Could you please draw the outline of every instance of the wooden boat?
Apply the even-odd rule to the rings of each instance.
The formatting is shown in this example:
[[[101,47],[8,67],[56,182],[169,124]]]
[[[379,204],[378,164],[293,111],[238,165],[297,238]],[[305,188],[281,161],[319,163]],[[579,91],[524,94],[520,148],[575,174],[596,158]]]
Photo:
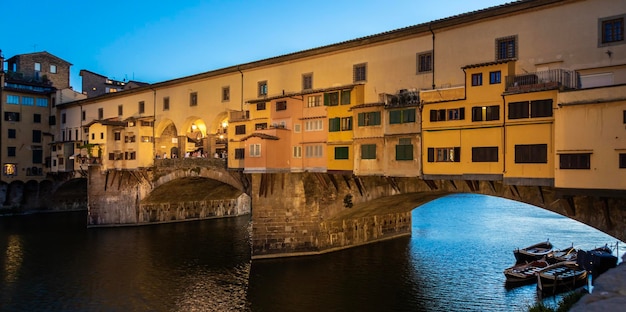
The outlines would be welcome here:
[[[507,287],[514,287],[533,283],[537,281],[537,273],[542,269],[550,265],[546,260],[540,259],[542,260],[537,260],[527,263],[521,264],[517,264],[504,270],[504,274],[506,278],[505,285]]]
[[[573,246],[562,250],[557,250],[550,253],[547,259],[550,264],[553,264],[565,261],[576,261],[577,259],[578,251]]]
[[[514,255],[516,259],[516,264],[520,264],[540,259],[547,256],[552,251],[553,245],[548,241],[544,241],[546,242],[541,242],[527,247],[522,249],[518,249],[514,250]]]
[[[592,282],[603,273],[612,268],[616,267],[618,258],[612,254],[612,250],[606,244],[605,246],[591,250],[585,251],[580,249],[578,252],[577,264],[592,274]]]
[[[537,274],[537,291],[541,296],[548,295],[552,295],[563,292],[572,290],[587,285],[587,272],[584,268],[580,267],[574,261],[566,261],[551,265],[540,270]]]

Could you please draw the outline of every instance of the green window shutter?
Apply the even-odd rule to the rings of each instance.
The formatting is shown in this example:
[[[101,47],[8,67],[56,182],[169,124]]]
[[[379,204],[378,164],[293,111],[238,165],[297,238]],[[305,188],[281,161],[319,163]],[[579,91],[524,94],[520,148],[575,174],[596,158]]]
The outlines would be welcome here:
[[[349,147],[335,147],[335,159],[349,159]]]
[[[437,120],[437,110],[430,110],[430,121],[432,122],[436,122]]]
[[[461,107],[459,110],[459,118],[460,120],[464,120],[465,118],[465,108]]]
[[[454,162],[460,162],[460,147],[454,147]]]
[[[330,101],[330,97],[328,93],[324,93],[324,106],[329,106]]]
[[[404,110],[402,116],[404,124],[405,123],[415,122],[416,116],[416,110],[414,109],[406,109],[408,110]]]
[[[359,113],[358,116],[358,126],[364,126],[365,113]]]
[[[381,116],[380,112],[372,112],[371,115],[372,113],[371,119],[372,117],[372,125],[380,125],[381,123]]]
[[[351,100],[351,90],[342,90],[341,93],[341,105],[345,105],[350,104]]]
[[[389,123],[392,124],[398,124],[402,122],[402,116],[401,111],[397,110],[393,111],[389,111]]]
[[[340,131],[340,118],[330,118],[329,121],[329,132],[333,132]]]

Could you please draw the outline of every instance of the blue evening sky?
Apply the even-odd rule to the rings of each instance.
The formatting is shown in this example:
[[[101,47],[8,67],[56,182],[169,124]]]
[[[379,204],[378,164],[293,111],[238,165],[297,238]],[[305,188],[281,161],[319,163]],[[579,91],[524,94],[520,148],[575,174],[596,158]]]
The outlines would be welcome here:
[[[315,1],[283,0],[235,0],[231,1],[193,0],[162,1],[158,0],[115,1],[111,2],[76,0],[24,0],[20,1],[0,0],[0,28],[3,32],[0,41],[0,48],[6,59],[17,54],[46,51],[72,63],[70,83],[76,91],[81,91],[80,69],[86,69],[117,80],[125,79],[153,83],[331,44],[507,3],[503,0],[319,0]]]

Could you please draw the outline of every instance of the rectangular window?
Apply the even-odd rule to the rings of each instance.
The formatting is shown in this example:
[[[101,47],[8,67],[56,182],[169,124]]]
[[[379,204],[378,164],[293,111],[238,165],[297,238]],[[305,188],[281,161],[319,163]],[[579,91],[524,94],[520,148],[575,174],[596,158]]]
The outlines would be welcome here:
[[[496,60],[499,60],[515,58],[517,57],[517,36],[512,36],[508,37],[500,38],[496,39]]]
[[[57,73],[57,67],[56,65],[52,65],[51,63],[50,68],[50,73],[54,73],[53,74]]]
[[[334,159],[339,160],[345,160],[349,159],[349,147],[335,147],[334,150]]]
[[[163,97],[163,111],[168,111],[170,108],[170,98],[168,97]]]
[[[61,116],[61,120],[62,124],[65,124],[67,120],[66,115],[66,113],[62,113]]]
[[[8,138],[16,138],[16,129],[8,129]]]
[[[16,112],[5,112],[4,115],[4,120],[7,121],[11,121],[16,122],[20,121],[20,113]]]
[[[7,95],[7,104],[12,104],[19,105],[19,101],[20,97],[16,95]]]
[[[222,87],[222,102],[228,102],[230,99],[230,87],[228,86],[224,86],[226,87]]]
[[[120,141],[121,139],[121,132],[114,132],[114,140],[116,141]]]
[[[432,72],[433,65],[432,67],[433,62],[432,51],[431,51],[423,53],[417,54],[417,74],[421,73]]]
[[[338,116],[337,118],[329,118],[329,124],[328,129],[329,127],[329,132],[336,132],[340,131],[341,124],[341,120]]]
[[[335,106],[339,105],[339,92],[332,92],[328,93],[325,93],[324,96],[324,105],[327,106]]]
[[[399,141],[398,145],[396,145],[396,160],[413,160],[413,146],[410,138],[400,138]]]
[[[255,126],[255,130],[262,130],[267,129],[268,124],[266,123],[256,123]]]
[[[48,107],[48,99],[46,98],[37,98],[36,101],[36,106],[39,107]]]
[[[101,120],[103,119],[103,108],[99,108],[98,111],[98,119]]]
[[[620,153],[619,156],[619,168],[626,168],[626,153]]]
[[[267,96],[268,92],[268,88],[267,81],[262,81],[258,82],[258,96],[260,97]]]
[[[299,133],[301,132],[301,124],[294,124],[294,132]]]
[[[490,84],[497,84],[501,83],[501,71],[494,71],[490,72]]]
[[[16,147],[7,147],[7,156],[10,157],[15,157],[16,155]]]
[[[626,124],[626,110],[624,110],[623,113],[623,123]]]
[[[485,120],[486,121],[499,120],[499,106],[497,105],[494,105],[490,106],[484,106],[472,107],[472,121],[481,121]]]
[[[139,101],[138,104],[138,113],[140,114],[144,114],[145,112],[145,102],[143,101]]]
[[[559,161],[560,163],[559,168],[562,169],[590,169],[590,153],[580,153],[576,154],[559,154]]]
[[[49,125],[56,125],[56,116],[49,116]]]
[[[245,157],[245,149],[243,148],[236,148],[235,151],[235,159],[244,159]]]
[[[416,111],[413,107],[413,109],[397,110],[393,110],[389,111],[389,123],[391,124],[395,124],[408,123],[415,122],[416,115]]]
[[[154,140],[152,136],[141,136],[141,142],[144,143],[152,143]]]
[[[285,101],[277,101],[276,104],[276,111],[280,111],[288,109],[287,108],[287,102]]]
[[[251,144],[249,147],[249,156],[252,157],[260,157],[261,155],[261,145],[259,144]]]
[[[448,120],[464,120],[464,108],[456,108],[454,109],[449,109],[447,110],[447,114]]]
[[[29,96],[22,96],[22,105],[25,106],[34,106],[34,98]]]
[[[602,20],[601,23],[601,32],[602,32],[601,36],[602,44],[614,43],[624,41],[624,17],[620,17],[618,18]]]
[[[34,70],[37,71],[41,71],[41,63],[37,62],[35,62],[34,65]]]
[[[342,117],[341,120],[341,131],[347,131],[352,130],[352,123],[353,117]]]
[[[367,63],[360,63],[362,64],[357,64],[353,66],[353,81],[356,82],[365,82],[367,79]]]
[[[43,150],[41,149],[36,149],[32,150],[32,163],[35,164],[39,164],[43,163]]]
[[[323,130],[323,124],[322,120],[309,120],[305,122],[305,131],[319,131]]]
[[[266,108],[266,102],[260,102],[256,104],[256,107],[257,111],[265,110]]]
[[[81,113],[81,117],[84,122],[86,119],[86,111],[82,111]]]
[[[349,105],[351,102],[351,90],[342,90],[341,93],[341,105]]]
[[[41,114],[33,114],[33,123],[41,123]]]
[[[472,162],[498,162],[498,147],[496,146],[494,147],[472,147]]]
[[[364,144],[362,145],[361,146],[361,159],[376,159],[376,144]]]
[[[314,96],[308,96],[307,99],[307,107],[316,107],[321,106],[321,95],[316,95]]]
[[[41,143],[42,136],[42,132],[39,130],[32,130],[32,142],[35,143]]]
[[[198,96],[197,92],[191,92],[189,98],[189,106],[197,106],[198,102]]]
[[[235,134],[237,135],[246,134],[246,132],[245,125],[238,125],[236,126],[235,127]]]
[[[444,121],[446,120],[446,111],[445,109],[442,109],[438,110],[430,110],[430,120],[431,122]]]
[[[531,118],[546,117],[551,117],[553,114],[553,109],[552,105],[553,103],[552,99],[548,99],[544,100],[535,100],[530,102],[531,110]]]
[[[118,116],[123,116],[123,105],[118,105]]]
[[[515,163],[547,163],[547,144],[528,144],[526,145],[515,145]]]
[[[323,157],[323,146],[321,145],[310,145],[305,147],[305,157],[308,158],[319,158]]]
[[[313,89],[313,73],[302,74],[302,90],[309,90]]]
[[[527,101],[522,101],[520,102],[512,102],[508,103],[508,118],[510,119],[514,119],[529,118],[529,102]]]
[[[300,146],[293,146],[293,158],[301,158],[302,156],[302,147]]]
[[[428,148],[428,162],[460,162],[460,147],[446,147],[444,148]]]
[[[378,111],[374,112],[358,113],[358,126],[369,126],[380,125],[381,123],[380,113],[381,112]]]
[[[482,84],[482,73],[474,73],[476,74],[472,74],[471,79],[472,77],[472,86],[481,86]]]

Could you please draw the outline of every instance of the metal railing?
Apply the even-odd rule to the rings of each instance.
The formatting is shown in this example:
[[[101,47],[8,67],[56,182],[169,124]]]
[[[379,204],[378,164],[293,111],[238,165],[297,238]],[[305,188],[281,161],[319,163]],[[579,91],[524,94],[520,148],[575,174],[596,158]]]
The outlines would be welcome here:
[[[580,86],[579,81],[579,76],[577,72],[563,69],[554,69],[550,70],[542,71],[531,73],[527,73],[506,77],[506,92],[525,91],[529,91],[557,89],[578,89]]]

